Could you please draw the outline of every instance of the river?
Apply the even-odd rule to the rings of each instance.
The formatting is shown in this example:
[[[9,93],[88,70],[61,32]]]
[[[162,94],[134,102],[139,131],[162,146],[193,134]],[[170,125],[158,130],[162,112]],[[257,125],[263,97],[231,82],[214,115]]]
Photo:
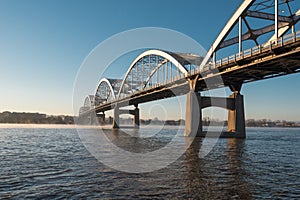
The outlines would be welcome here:
[[[0,127],[0,199],[7,199],[112,199],[243,199],[259,199],[264,198],[300,199],[300,128],[247,128],[247,140],[229,139],[219,139],[208,155],[199,159],[199,150],[204,139],[197,139],[188,147],[187,151],[174,162],[162,169],[146,173],[128,173],[115,170],[103,164],[92,156],[82,143],[75,128],[61,126],[43,127],[33,126],[16,126]],[[132,137],[120,131],[114,142],[122,144],[124,149],[135,152],[143,152],[143,144],[158,148],[167,144],[176,129],[166,127],[161,135],[150,137],[144,138],[136,136],[135,141],[137,145],[130,144],[130,139],[125,143],[121,141]],[[151,132],[152,128],[141,128],[138,133]],[[117,134],[107,130],[106,135]]]

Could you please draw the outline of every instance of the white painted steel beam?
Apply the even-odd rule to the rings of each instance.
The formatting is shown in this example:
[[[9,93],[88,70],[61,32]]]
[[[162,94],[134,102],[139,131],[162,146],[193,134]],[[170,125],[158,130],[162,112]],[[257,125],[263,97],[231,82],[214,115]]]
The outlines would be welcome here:
[[[256,0],[244,0],[242,4],[240,6],[227,23],[214,42],[211,47],[208,51],[201,64],[200,65],[200,69],[206,64],[207,64],[210,59],[215,51],[219,48],[220,45],[224,40],[236,24],[241,16],[245,13],[248,9],[255,1]]]

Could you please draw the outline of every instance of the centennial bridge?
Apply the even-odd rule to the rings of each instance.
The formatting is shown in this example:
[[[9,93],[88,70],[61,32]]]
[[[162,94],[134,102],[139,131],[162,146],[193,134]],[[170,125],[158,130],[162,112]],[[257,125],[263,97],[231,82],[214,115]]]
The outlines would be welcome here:
[[[113,109],[113,128],[119,128],[119,115],[124,114],[130,114],[134,116],[134,125],[137,129],[140,124],[138,104],[181,95],[187,95],[185,129],[185,135],[202,135],[202,109],[213,106],[221,107],[228,110],[228,130],[224,135],[230,137],[246,138],[245,125],[244,103],[243,96],[240,92],[243,84],[289,74],[300,72],[300,32],[297,27],[300,19],[300,10],[299,0],[244,0],[217,37],[204,57],[192,54],[171,52],[157,49],[148,50],[137,56],[128,69],[123,79],[101,78],[95,94],[87,96],[79,112],[79,122],[91,124],[105,119],[105,112]],[[233,93],[228,97],[203,97],[200,92],[228,86]],[[218,58],[218,53],[223,54],[231,51],[235,48],[235,54],[225,57]],[[133,110],[121,108],[127,106],[135,106]]]

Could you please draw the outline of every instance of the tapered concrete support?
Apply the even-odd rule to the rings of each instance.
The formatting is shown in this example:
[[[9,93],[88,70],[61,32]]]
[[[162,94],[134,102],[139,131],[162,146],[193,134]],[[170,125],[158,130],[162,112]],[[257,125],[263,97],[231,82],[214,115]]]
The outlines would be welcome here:
[[[103,125],[104,123],[105,125],[105,114],[103,113],[99,113],[101,114],[97,114],[98,120],[99,123]]]
[[[244,105],[243,95],[237,92],[233,92],[233,94],[229,97],[235,99],[235,110],[228,110],[228,131],[231,132],[235,132],[237,133],[239,138],[245,138],[246,136],[245,124]]]
[[[113,128],[118,129],[119,127],[119,116],[120,114],[119,110],[119,106],[117,104],[114,108],[113,113],[114,113],[113,122]]]
[[[140,126],[140,120],[139,109],[137,106],[134,110],[134,124],[135,128],[139,128]]]
[[[197,136],[201,136],[202,134],[202,111],[201,106],[202,108],[201,102],[201,98],[200,93],[192,91],[191,90],[188,94],[187,92],[186,105],[186,113],[185,130],[185,134],[183,135],[192,137]]]
[[[89,117],[89,125],[95,125],[96,123],[97,118],[95,114],[96,113],[91,113]]]

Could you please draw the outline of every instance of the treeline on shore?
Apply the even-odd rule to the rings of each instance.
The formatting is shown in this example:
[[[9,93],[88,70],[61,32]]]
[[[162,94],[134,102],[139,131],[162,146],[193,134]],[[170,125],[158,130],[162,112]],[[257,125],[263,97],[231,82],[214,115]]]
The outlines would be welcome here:
[[[259,120],[253,119],[248,119],[245,121],[246,127],[300,127],[300,122],[296,122],[283,120],[275,120],[275,121],[268,119],[257,119]],[[211,125],[220,126],[226,126],[228,125],[228,121],[223,121],[212,119],[207,118],[203,118],[202,123],[205,126]]]
[[[12,123],[35,124],[74,124],[74,119],[76,117],[65,115],[59,115],[57,116],[38,113],[13,112],[6,111],[1,113],[0,114],[0,123]],[[246,127],[300,127],[300,122],[295,122],[283,120],[278,120],[274,121],[267,119],[263,119],[257,120],[253,119],[246,120]],[[186,121],[182,119],[176,120],[165,120],[165,121],[155,118],[153,119],[141,119],[140,122],[143,125],[164,125],[162,124],[169,125],[184,125]],[[223,121],[209,118],[205,116],[202,121],[203,126],[227,126],[227,121]],[[129,124],[133,123],[133,118],[123,118],[125,119],[120,118],[121,124]],[[105,124],[112,124],[113,119],[114,118],[110,117],[105,120]]]
[[[13,123],[32,124],[74,124],[74,118],[71,116],[60,115],[58,116],[49,115],[38,113],[29,113],[21,112],[23,113],[16,112],[12,112],[6,111],[1,113],[0,114],[0,123]]]

